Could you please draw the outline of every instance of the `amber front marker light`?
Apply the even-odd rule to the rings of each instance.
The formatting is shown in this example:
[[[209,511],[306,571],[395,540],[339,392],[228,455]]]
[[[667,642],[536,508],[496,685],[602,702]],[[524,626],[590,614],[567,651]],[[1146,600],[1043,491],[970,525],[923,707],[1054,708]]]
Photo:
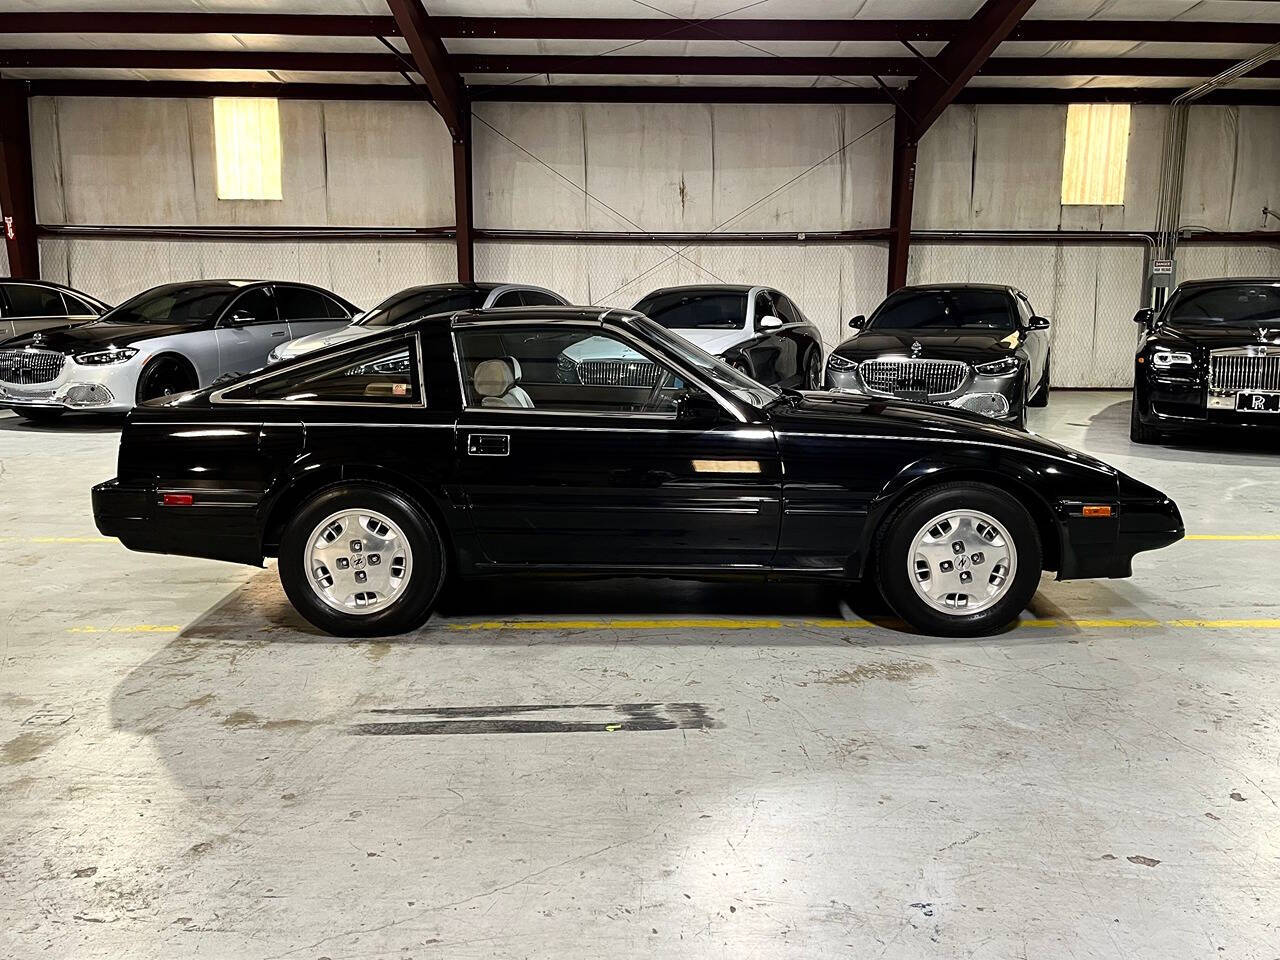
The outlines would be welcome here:
[[[1109,505],[1084,505],[1082,511],[1083,517],[1108,517],[1112,516],[1112,507]]]

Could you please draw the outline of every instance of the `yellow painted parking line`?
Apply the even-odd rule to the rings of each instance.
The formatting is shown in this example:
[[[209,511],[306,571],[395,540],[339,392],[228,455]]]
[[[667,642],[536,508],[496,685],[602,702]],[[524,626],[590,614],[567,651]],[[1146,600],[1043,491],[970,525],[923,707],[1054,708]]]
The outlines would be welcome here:
[[[1227,542],[1238,541],[1280,541],[1280,534],[1250,534],[1228,535],[1206,534],[1188,534],[1184,539],[1195,541],[1223,541]]]
[[[471,633],[508,631],[541,632],[572,631],[747,630],[778,631],[801,629],[837,631],[860,630],[875,627],[875,622],[859,619],[805,619],[787,620],[772,618],[749,619],[719,618],[627,619],[602,618],[563,620],[494,620],[463,623],[431,623],[427,628]],[[1028,618],[1016,622],[1014,629],[1120,630],[1165,628],[1189,629],[1280,630],[1280,618],[1173,619],[1165,620],[1141,618]],[[68,628],[67,633],[85,634],[179,633],[184,627],[174,624],[134,624],[109,626],[81,625]]]

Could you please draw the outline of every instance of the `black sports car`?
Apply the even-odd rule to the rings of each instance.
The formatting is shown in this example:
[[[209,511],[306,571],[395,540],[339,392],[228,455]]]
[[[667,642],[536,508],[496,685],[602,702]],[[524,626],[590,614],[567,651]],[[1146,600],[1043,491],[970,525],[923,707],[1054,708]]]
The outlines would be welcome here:
[[[1168,434],[1205,426],[1280,427],[1280,278],[1198,280],[1179,285],[1158,315],[1151,309],[1139,310],[1134,319],[1141,326],[1135,360],[1134,392],[1131,410],[1131,439],[1138,443],[1156,443]]]
[[[831,390],[941,404],[991,417],[1018,427],[1025,427],[1026,405],[1041,406],[1047,404],[1050,381],[1049,321],[1035,314],[1025,294],[1014,288],[1000,285],[952,284],[905,287],[890,295],[868,318],[854,317],[848,325],[859,332],[838,346],[828,359],[826,385]]]
[[[1133,554],[1175,542],[1184,533],[1178,509],[1166,496],[1098,461],[1045,440],[944,409],[887,400],[776,390],[759,384],[640,314],[616,310],[529,307],[431,316],[251,374],[232,383],[137,407],[123,429],[117,477],[93,489],[97,528],[133,549],[255,563],[276,555],[285,591],[301,614],[337,635],[378,635],[410,630],[425,622],[448,573],[468,577],[549,574],[875,581],[904,620],[935,635],[967,635],[995,630],[1018,616],[1048,568],[1061,579],[1129,576]],[[558,374],[565,356],[586,340],[602,340],[645,359],[659,374],[641,387],[566,380]]]

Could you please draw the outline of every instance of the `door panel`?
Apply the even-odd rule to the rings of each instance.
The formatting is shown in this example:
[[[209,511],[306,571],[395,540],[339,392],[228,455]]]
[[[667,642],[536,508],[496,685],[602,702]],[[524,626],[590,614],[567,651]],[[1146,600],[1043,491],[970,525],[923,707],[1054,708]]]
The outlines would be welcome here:
[[[467,410],[460,421],[457,453],[463,486],[483,552],[491,562],[506,564],[586,565],[619,568],[766,566],[771,562],[778,536],[781,469],[772,430],[725,422],[710,428],[678,425],[669,418],[587,416],[570,418],[531,411]]]
[[[246,373],[263,367],[271,350],[289,339],[288,324],[279,318],[274,298],[269,288],[263,287],[246,291],[231,304],[215,331],[218,354],[218,362],[221,374]],[[252,322],[241,323],[231,322],[237,314],[251,316]]]

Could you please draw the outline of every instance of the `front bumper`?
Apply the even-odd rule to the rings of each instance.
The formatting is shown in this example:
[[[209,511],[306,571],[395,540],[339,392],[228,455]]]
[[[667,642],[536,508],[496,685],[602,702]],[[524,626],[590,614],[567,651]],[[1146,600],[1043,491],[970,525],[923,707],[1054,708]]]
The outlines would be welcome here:
[[[985,376],[971,370],[958,389],[950,393],[929,395],[926,402],[979,414],[1000,422],[1012,423],[1017,422],[1023,401],[1021,386],[1023,374],[1017,373],[1001,376]],[[871,390],[866,387],[857,369],[839,370],[828,365],[826,369],[826,390],[876,398],[895,399],[894,394]]]
[[[1280,413],[1251,413],[1236,409],[1236,393],[1254,391],[1215,390],[1210,388],[1204,375],[1199,373],[1177,374],[1140,369],[1138,375],[1143,378],[1135,395],[1138,417],[1143,424],[1167,433],[1200,428],[1229,427],[1271,429],[1280,429]]]
[[[1181,540],[1185,535],[1184,523],[1176,503],[1157,491],[1124,477],[1121,485],[1133,487],[1131,495],[1125,495],[1105,505],[1112,507],[1112,516],[1103,518],[1084,515],[1085,504],[1077,501],[1061,501],[1054,507],[1061,543],[1058,580],[1092,578],[1124,578],[1132,575],[1132,558],[1139,553],[1161,548]],[[1090,501],[1089,506],[1099,505],[1098,501]]]
[[[228,497],[215,491],[183,491],[193,494],[193,503],[188,506],[164,507],[164,491],[151,484],[121,482],[113,479],[92,487],[92,501],[95,523],[101,535],[119,539],[127,549],[144,552],[185,555],[261,566],[263,558],[256,497]]]
[[[11,407],[114,412],[124,412],[133,409],[137,383],[143,360],[139,355],[125,362],[92,366],[78,364],[67,356],[57,376],[45,382],[28,384],[0,380],[0,407]]]

